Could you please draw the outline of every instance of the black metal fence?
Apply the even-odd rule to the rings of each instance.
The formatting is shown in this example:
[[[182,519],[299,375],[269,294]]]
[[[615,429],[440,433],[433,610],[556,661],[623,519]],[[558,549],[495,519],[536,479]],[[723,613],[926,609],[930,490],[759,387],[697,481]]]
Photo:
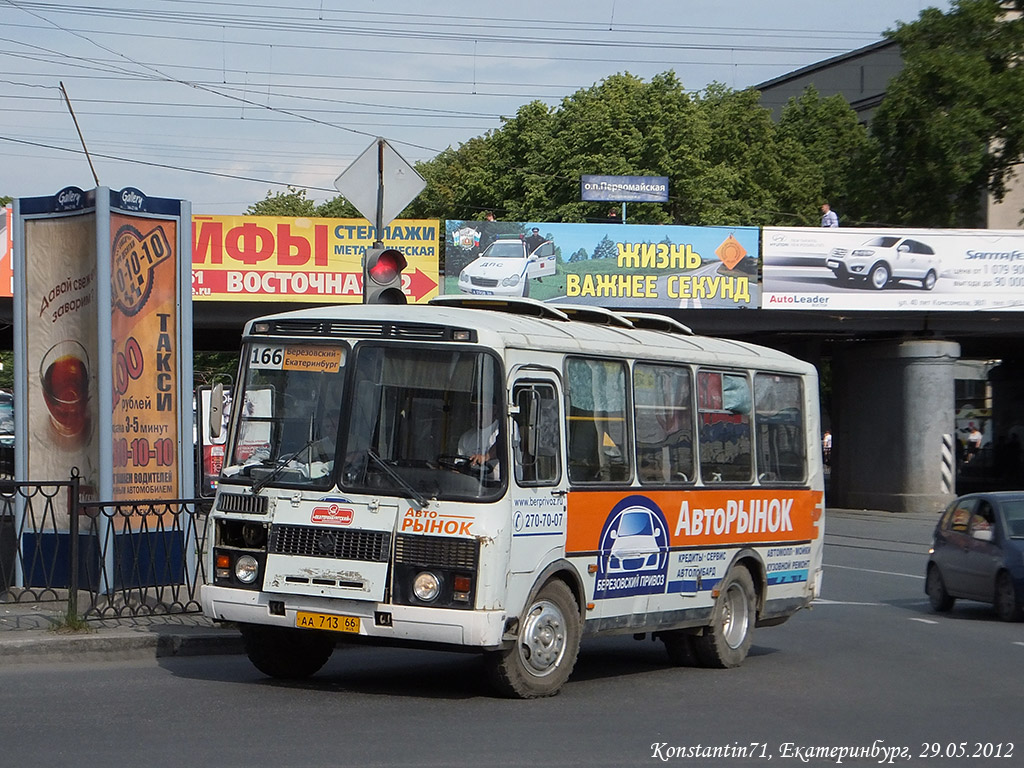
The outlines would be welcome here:
[[[199,589],[206,579],[204,557],[210,499],[184,499],[121,502],[83,501],[80,479],[73,475],[69,481],[20,482],[0,479],[0,603],[67,602],[67,616],[86,619],[200,612]]]

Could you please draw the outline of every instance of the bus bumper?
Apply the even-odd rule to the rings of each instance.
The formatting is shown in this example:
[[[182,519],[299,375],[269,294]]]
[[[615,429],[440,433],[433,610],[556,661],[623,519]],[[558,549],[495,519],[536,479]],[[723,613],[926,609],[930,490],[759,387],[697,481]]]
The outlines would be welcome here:
[[[270,594],[257,591],[207,585],[201,587],[202,610],[205,616],[213,620],[295,628],[297,611],[360,618],[358,636],[389,641],[420,642],[488,649],[501,648],[506,619],[505,611],[465,610],[396,605],[353,600],[325,599]]]

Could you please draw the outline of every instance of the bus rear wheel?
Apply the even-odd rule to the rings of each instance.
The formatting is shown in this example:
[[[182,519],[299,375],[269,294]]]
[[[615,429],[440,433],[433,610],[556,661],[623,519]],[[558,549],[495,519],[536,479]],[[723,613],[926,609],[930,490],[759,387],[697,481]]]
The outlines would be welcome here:
[[[311,630],[272,626],[242,625],[241,630],[245,651],[253,665],[259,670],[270,677],[295,680],[309,677],[321,669],[331,656],[334,648],[334,638],[327,633]]]
[[[492,683],[498,692],[507,697],[526,699],[556,695],[569,676],[576,662],[581,638],[581,622],[578,603],[569,587],[563,581],[553,580],[546,583],[531,601],[520,622],[519,635],[511,648],[491,653],[487,655],[488,672]]]
[[[752,577],[745,567],[733,567],[720,584],[720,590],[713,609],[711,622],[704,630],[703,634],[693,637],[693,647],[698,663],[703,667],[724,668],[738,667],[744,661],[752,644],[754,624],[756,620],[755,591]]]

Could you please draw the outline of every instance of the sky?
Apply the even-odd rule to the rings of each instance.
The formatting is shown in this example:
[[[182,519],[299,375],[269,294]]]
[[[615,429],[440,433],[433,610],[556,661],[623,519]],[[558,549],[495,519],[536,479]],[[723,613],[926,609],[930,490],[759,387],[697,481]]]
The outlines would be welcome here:
[[[271,194],[298,187],[317,203],[337,196],[333,180],[380,135],[410,164],[498,128],[522,106],[537,99],[554,108],[564,98],[621,71],[646,79],[672,69],[688,90],[699,91],[714,81],[738,90],[878,41],[899,22],[914,21],[926,7],[949,8],[944,0],[776,0],[547,0],[413,2],[409,0],[257,0],[230,2],[171,0],[79,2],[0,0],[0,197],[50,196],[65,187],[136,187],[147,195],[190,200],[193,213],[233,215]]]

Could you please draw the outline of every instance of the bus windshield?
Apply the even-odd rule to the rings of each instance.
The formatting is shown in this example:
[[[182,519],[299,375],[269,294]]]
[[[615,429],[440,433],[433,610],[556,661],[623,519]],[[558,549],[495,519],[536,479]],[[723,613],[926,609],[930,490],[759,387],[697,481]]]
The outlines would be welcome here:
[[[498,361],[492,355],[474,351],[387,346],[364,343],[358,347],[352,386],[349,427],[345,443],[345,467],[341,483],[346,490],[413,496],[412,490],[426,498],[477,500],[499,496],[504,482],[502,398]]]
[[[229,452],[221,474],[224,479],[246,478],[255,485],[272,482],[322,488],[328,487],[334,466],[342,404],[345,399],[344,375],[346,350],[339,346],[261,344],[247,347],[242,392],[236,402],[238,414]]]

